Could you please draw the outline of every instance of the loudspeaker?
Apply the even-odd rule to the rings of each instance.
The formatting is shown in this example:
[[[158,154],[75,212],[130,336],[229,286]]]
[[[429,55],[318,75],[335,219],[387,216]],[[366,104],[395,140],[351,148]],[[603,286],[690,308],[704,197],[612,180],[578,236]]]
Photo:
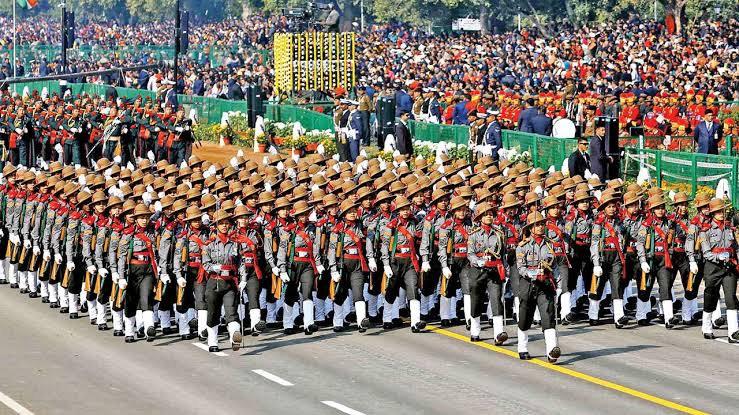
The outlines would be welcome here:
[[[263,116],[265,112],[264,103],[264,92],[259,85],[249,85],[247,88],[246,98],[247,102],[248,120],[248,124],[252,129],[255,125],[257,116]]]
[[[596,126],[603,125],[605,128],[605,138],[604,136],[606,154],[610,156],[619,156],[621,151],[619,145],[619,136],[618,132],[619,130],[618,119],[613,117],[602,116],[597,118],[596,119]]]
[[[378,145],[381,150],[384,145],[384,139],[389,134],[394,134],[395,119],[396,101],[394,96],[382,96],[378,99],[377,118],[378,125],[377,132]]]

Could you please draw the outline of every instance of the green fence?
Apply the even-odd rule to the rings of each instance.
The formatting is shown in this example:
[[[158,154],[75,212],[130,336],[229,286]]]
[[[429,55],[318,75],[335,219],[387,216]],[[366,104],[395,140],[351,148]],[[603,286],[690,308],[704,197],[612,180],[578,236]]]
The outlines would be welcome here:
[[[467,126],[440,124],[418,122],[410,120],[409,123],[409,129],[412,135],[416,140],[433,142],[437,143],[443,141],[460,145],[467,145],[469,141],[469,129]]]
[[[82,45],[67,50],[68,59],[89,60],[114,59],[132,59],[137,60],[146,57],[151,61],[170,60],[174,59],[174,48],[170,46],[148,45],[122,45],[118,46],[88,45]],[[225,47],[201,45],[191,45],[185,55],[197,61],[207,60],[211,66],[221,66],[232,53],[241,53],[246,57],[256,58],[265,63],[271,61],[272,55],[270,50],[251,47],[239,46]],[[39,62],[45,58],[48,63],[61,57],[61,46],[53,45],[39,45],[33,46],[23,45],[16,48],[16,56],[23,64],[27,71],[30,67],[31,61]],[[12,61],[13,51],[12,46],[0,47],[0,57],[9,57]]]
[[[265,118],[279,122],[300,122],[303,127],[307,130],[327,130],[334,131],[334,123],[331,115],[321,113],[313,111],[309,108],[291,105],[284,105],[266,104]]]

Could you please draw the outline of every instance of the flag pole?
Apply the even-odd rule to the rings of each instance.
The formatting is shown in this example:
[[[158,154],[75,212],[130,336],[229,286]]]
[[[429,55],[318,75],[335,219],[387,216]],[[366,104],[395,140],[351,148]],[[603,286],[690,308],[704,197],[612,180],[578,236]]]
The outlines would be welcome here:
[[[13,60],[12,64],[13,70],[13,78],[17,77],[17,57],[16,53],[17,43],[16,17],[16,0],[13,0]],[[16,86],[13,87],[13,92],[16,92]]]

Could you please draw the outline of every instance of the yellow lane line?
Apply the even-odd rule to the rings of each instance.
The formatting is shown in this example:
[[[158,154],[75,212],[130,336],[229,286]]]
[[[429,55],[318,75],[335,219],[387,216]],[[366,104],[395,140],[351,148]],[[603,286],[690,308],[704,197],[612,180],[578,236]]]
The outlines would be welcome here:
[[[655,396],[618,384],[590,375],[550,363],[540,359],[532,359],[525,362],[537,365],[544,368],[613,390],[686,414],[699,415],[707,415],[708,413]],[[518,353],[508,349],[484,342],[471,342],[467,336],[429,325],[427,328],[434,332],[456,340],[464,342],[514,358],[519,359]]]

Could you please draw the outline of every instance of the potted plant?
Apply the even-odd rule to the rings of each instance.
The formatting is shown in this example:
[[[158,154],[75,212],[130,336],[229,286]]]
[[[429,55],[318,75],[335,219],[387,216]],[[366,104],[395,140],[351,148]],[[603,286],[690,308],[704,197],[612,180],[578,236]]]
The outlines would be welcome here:
[[[260,135],[256,137],[258,146],[258,152],[263,153],[265,153],[269,142],[268,138],[266,134],[260,134]]]

